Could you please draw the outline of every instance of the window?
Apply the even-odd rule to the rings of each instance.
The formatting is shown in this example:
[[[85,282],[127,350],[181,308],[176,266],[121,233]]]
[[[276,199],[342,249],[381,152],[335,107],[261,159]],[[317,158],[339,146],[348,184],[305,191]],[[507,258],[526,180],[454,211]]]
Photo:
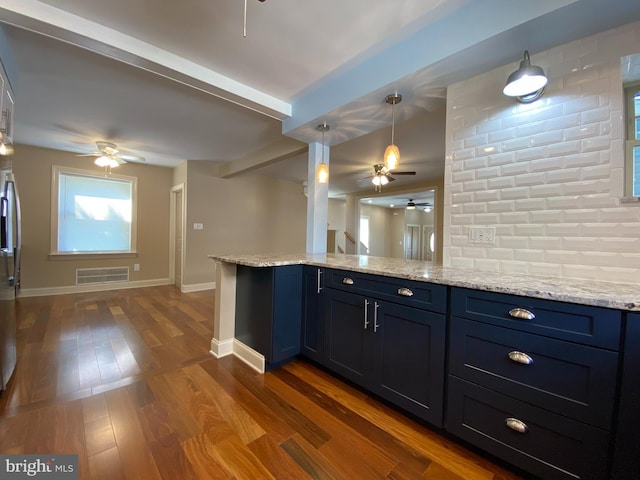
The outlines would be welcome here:
[[[627,177],[626,182],[626,194],[631,196],[640,197],[640,84],[636,84],[625,88],[626,106],[625,110],[626,114],[626,148],[625,152]]]
[[[370,236],[369,227],[369,216],[360,216],[360,228],[359,232],[360,238],[360,250],[364,249],[364,252],[358,252],[361,254],[365,254],[365,255],[369,253],[369,234]]]
[[[134,253],[136,249],[136,202],[137,180],[133,177],[129,177],[112,174],[108,176],[98,175],[93,172],[57,167],[53,167],[51,252],[57,254]]]

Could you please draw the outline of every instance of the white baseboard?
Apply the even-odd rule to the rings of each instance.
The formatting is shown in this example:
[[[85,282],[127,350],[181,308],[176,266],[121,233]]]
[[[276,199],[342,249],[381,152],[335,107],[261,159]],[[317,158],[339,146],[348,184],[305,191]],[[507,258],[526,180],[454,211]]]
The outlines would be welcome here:
[[[214,338],[211,341],[211,347],[210,352],[213,356],[217,358],[221,358],[233,354],[233,344],[234,340],[232,339],[221,342]]]
[[[233,354],[238,358],[251,367],[259,373],[265,373],[265,357],[261,354],[239,341],[235,339],[233,341]]]
[[[35,288],[26,289],[22,288],[20,291],[20,297],[31,297],[55,295],[81,293],[105,291],[124,289],[138,288],[155,286],[170,285],[169,278],[157,279],[137,281],[121,282],[114,282],[79,286],[75,285],[55,287]]]
[[[189,293],[208,290],[214,290],[216,287],[216,282],[207,282],[209,283],[204,283],[188,285],[182,285],[180,290],[184,293]]]

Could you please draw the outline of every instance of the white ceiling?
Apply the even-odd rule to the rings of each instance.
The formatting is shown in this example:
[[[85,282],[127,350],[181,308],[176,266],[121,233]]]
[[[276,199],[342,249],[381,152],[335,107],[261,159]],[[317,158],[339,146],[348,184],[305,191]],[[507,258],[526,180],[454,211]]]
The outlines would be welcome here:
[[[0,19],[13,59],[2,58],[12,76],[16,99],[15,142],[81,153],[95,151],[95,140],[112,140],[125,151],[145,157],[150,164],[174,166],[185,160],[208,160],[231,165],[252,158],[253,172],[301,182],[307,177],[307,155],[299,152],[307,143],[321,140],[316,126],[326,120],[332,127],[325,139],[332,147],[330,193],[338,194],[372,188],[358,180],[370,174],[390,138],[391,107],[383,102],[386,95],[397,90],[405,98],[396,108],[396,142],[402,151],[402,170],[416,170],[416,177],[399,177],[394,185],[409,185],[442,176],[444,161],[444,113],[446,85],[511,62],[515,70],[525,48],[534,52],[640,18],[637,0],[540,0],[525,4],[508,0],[325,0],[317,3],[294,0],[248,0],[247,37],[243,37],[243,0],[134,0],[89,1],[85,0],[0,0]],[[281,144],[286,139],[285,151],[269,157],[270,146]]]

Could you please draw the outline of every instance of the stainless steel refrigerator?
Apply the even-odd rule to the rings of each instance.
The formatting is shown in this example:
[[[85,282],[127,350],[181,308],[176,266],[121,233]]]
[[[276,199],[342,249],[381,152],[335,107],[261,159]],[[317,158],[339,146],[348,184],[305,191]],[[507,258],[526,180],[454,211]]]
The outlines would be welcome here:
[[[0,299],[0,390],[4,391],[15,369],[17,357],[16,346],[16,334],[15,299],[20,291],[21,224],[19,196],[14,174],[3,172],[0,187]]]

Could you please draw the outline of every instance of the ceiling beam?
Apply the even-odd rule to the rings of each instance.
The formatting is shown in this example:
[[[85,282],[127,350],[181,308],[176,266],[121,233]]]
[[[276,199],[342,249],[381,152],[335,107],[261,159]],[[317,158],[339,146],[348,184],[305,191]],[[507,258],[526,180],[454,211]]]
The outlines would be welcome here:
[[[221,164],[218,170],[218,175],[222,178],[229,178],[243,174],[248,173],[252,171],[289,158],[308,152],[308,145],[288,137],[282,137],[280,140],[249,154],[249,155]]]
[[[35,0],[0,0],[0,21],[63,41],[105,56],[154,73],[276,119],[281,120],[291,115],[292,108],[290,104],[177,55],[105,26]]]

